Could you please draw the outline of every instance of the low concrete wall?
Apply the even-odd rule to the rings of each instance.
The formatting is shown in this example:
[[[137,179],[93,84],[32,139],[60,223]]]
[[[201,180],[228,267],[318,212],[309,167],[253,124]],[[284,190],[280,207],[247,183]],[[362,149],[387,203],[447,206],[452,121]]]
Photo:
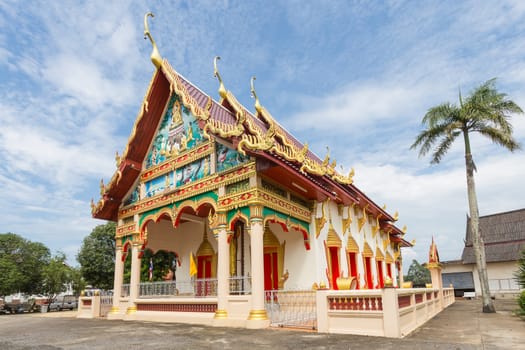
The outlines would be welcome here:
[[[322,290],[317,292],[317,323],[319,332],[380,336],[400,338],[405,336],[426,322],[454,302],[454,296],[453,289],[444,289],[420,288],[402,289],[386,288],[381,290],[358,290],[344,291]]]

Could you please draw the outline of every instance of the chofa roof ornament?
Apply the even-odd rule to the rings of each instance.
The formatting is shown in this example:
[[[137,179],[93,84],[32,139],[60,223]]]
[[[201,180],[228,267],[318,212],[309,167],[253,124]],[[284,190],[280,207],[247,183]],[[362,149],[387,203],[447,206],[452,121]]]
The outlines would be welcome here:
[[[221,76],[218,70],[217,65],[217,61],[221,59],[221,57],[220,56],[216,56],[214,59],[214,75],[218,80],[220,85],[219,86],[219,91],[218,89],[219,94],[223,99],[226,98],[227,94],[227,91],[225,87]]]
[[[150,17],[154,18],[154,14],[150,12],[149,12],[145,14],[144,19],[144,39],[149,38],[150,41],[153,47],[152,52],[150,56],[150,58],[152,62],[155,66],[156,68],[160,68],[162,64],[162,58],[155,42],[152,36],[151,35],[148,24],[147,18]]]

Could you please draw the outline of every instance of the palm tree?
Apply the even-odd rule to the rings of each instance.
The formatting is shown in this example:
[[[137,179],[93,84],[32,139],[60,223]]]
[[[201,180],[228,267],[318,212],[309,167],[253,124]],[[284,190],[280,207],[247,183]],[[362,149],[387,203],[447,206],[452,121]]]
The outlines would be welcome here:
[[[523,113],[522,109],[505,94],[498,92],[495,86],[495,79],[491,79],[474,89],[468,97],[464,99],[459,93],[459,106],[450,103],[446,103],[430,108],[421,122],[424,127],[412,145],[411,149],[419,148],[419,157],[424,156],[432,150],[431,164],[438,164],[457,138],[462,134],[464,140],[467,186],[472,239],[477,268],[481,284],[483,307],[483,312],[488,313],[496,312],[490,297],[486,264],[484,244],[479,231],[479,213],[474,178],[475,165],[472,156],[469,134],[476,132],[505,148],[512,152],[521,148],[520,144],[513,138],[513,129],[510,123],[510,115],[514,113]]]

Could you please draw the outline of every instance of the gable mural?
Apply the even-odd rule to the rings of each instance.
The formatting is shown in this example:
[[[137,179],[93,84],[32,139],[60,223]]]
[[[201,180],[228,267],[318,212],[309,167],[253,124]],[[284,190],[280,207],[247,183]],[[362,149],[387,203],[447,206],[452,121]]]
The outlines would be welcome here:
[[[216,157],[217,161],[216,166],[217,172],[221,172],[229,169],[246,162],[249,161],[249,156],[243,155],[238,152],[237,151],[219,143],[216,143]]]
[[[203,158],[196,161],[188,164],[176,170],[176,186],[178,187],[202,178],[210,174],[210,156]]]
[[[126,206],[134,203],[138,201],[139,199],[139,193],[140,193],[139,189],[139,185],[138,184],[135,188],[124,202],[124,206]]]
[[[198,126],[197,120],[187,108],[181,104],[180,98],[174,94],[170,99],[166,112],[163,118],[158,132],[153,141],[153,143],[146,159],[146,169],[154,166],[184,151],[203,143],[205,141],[202,132]]]

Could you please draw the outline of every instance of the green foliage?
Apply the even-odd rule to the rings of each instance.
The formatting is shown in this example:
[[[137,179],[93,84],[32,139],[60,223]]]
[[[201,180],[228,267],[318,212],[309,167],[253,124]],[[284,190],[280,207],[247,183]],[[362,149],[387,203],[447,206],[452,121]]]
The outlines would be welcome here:
[[[115,239],[116,225],[113,221],[109,223],[95,227],[91,233],[84,240],[77,256],[77,259],[81,266],[81,274],[87,284],[91,284],[94,288],[109,289],[113,289],[114,275],[115,245]]]
[[[520,317],[525,318],[525,291],[522,291],[518,299],[518,304],[520,308],[517,313]]]
[[[48,248],[41,243],[29,241],[16,234],[10,233],[0,234],[0,295],[6,295],[18,292],[24,292],[28,294],[39,293],[42,285],[42,275],[43,267],[49,263],[50,259],[50,252]]]
[[[78,296],[86,287],[86,283],[82,276],[80,268],[79,268],[74,267],[70,269],[70,280],[74,295]]]
[[[48,296],[49,302],[52,302],[58,294],[67,290],[67,285],[71,280],[71,270],[66,263],[66,257],[64,253],[59,253],[52,258],[47,265],[43,267],[43,280],[41,293]]]
[[[153,265],[153,275],[152,282],[159,281],[164,281],[169,272],[174,260],[176,256],[175,253],[162,250],[157,251],[155,254],[150,249],[146,249],[141,260],[141,282],[149,281],[149,273],[150,259],[152,259]],[[131,251],[129,251],[124,264],[124,273],[123,284],[130,284],[131,268]]]
[[[525,289],[525,250],[521,252],[521,256],[518,262],[518,269],[516,273],[515,272],[515,277],[517,281],[521,288]]]
[[[154,254],[151,249],[147,249],[144,254],[141,265],[141,281],[149,281],[149,272],[150,258],[152,259],[153,265],[153,276],[152,281],[163,281],[166,276],[169,272],[175,258],[175,254],[164,250],[160,250]]]
[[[415,149],[419,147],[419,155],[424,156],[432,150],[432,158],[431,163],[438,164],[459,135],[464,135],[466,152],[470,154],[470,145],[468,141],[468,134],[474,132],[478,133],[488,138],[494,143],[501,145],[511,151],[519,149],[520,145],[513,136],[513,128],[509,121],[512,113],[523,113],[522,109],[515,103],[507,98],[506,94],[499,93],[495,87],[495,79],[491,79],[477,88],[466,98],[459,97],[459,105],[446,103],[430,108],[422,120],[422,124],[425,128],[417,137],[410,149]]]
[[[407,275],[403,277],[405,281],[412,281],[415,288],[416,287],[424,287],[426,283],[431,283],[431,277],[430,272],[427,268],[420,264],[415,260],[413,260],[410,266]]]

